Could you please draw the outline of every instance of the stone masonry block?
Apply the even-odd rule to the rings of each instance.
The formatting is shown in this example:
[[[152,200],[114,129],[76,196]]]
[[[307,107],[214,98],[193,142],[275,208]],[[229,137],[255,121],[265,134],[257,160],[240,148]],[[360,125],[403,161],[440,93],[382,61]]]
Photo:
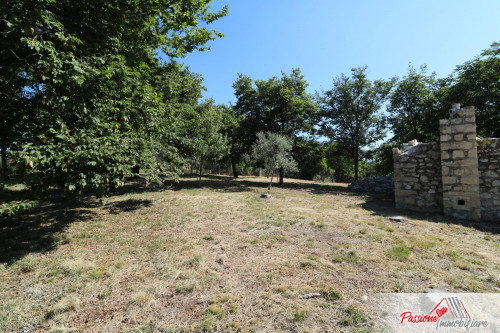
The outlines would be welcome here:
[[[454,150],[452,153],[452,158],[455,159],[460,158],[464,158],[465,156],[464,151],[462,150]]]
[[[448,134],[441,134],[440,139],[441,143],[442,142],[450,141],[452,138],[452,136]]]

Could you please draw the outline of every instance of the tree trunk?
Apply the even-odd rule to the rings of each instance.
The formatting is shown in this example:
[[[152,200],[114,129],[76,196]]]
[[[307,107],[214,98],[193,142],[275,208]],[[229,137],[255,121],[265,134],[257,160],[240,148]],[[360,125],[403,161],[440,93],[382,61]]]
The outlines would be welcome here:
[[[199,173],[199,181],[201,181],[203,166],[202,162],[200,160]]]
[[[271,179],[270,183],[268,187],[268,191],[270,191],[272,185],[274,173],[273,171],[271,174]]]
[[[2,138],[1,141],[0,145],[1,155],[1,163],[2,165],[1,170],[2,178],[6,178],[8,169],[7,168],[7,162],[6,153],[7,155],[6,148],[6,142],[5,138]]]
[[[358,179],[358,175],[359,161],[359,154],[357,146],[354,150],[354,163],[355,181],[359,180]]]
[[[131,170],[132,172],[132,177],[135,178],[139,176],[140,170],[140,166],[138,165],[134,165]]]
[[[238,178],[239,174],[238,175],[238,171],[236,167],[236,162],[232,159],[231,158],[231,163],[233,175],[234,178]]]
[[[280,186],[283,185],[284,174],[284,170],[282,166],[279,170],[279,184]]]

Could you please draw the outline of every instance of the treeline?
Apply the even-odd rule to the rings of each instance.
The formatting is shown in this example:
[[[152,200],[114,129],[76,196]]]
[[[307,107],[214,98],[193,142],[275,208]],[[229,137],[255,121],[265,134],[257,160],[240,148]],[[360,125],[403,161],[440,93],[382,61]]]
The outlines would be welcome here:
[[[211,99],[200,102],[203,78],[185,68],[180,61],[188,52],[207,50],[206,43],[223,35],[207,27],[228,13],[227,6],[216,12],[210,12],[210,1],[164,0],[133,2],[126,0],[102,1],[66,0],[8,1],[0,3],[1,64],[0,69],[0,140],[3,176],[13,177],[39,192],[53,186],[73,195],[91,193],[99,196],[120,185],[131,171],[139,169],[150,183],[176,178],[186,170],[201,175],[205,169],[230,172],[235,176],[257,170],[265,164],[255,153],[270,145],[256,145],[257,137],[267,138],[260,133],[274,133],[286,138],[275,141],[292,144],[286,157],[293,157],[296,166],[289,175],[309,179],[348,181],[360,177],[390,174],[392,170],[392,147],[412,139],[423,141],[438,141],[438,119],[446,118],[452,101],[477,107],[478,135],[488,137],[500,137],[500,44],[495,43],[479,56],[458,67],[448,78],[438,78],[422,67],[418,70],[411,67],[405,77],[371,81],[366,76],[366,67],[353,69],[351,73],[334,78],[332,88],[312,95],[305,91],[308,85],[299,68],[266,80],[255,80],[240,73],[233,84],[236,101],[235,105],[216,105]],[[282,182],[285,168],[279,170]]]

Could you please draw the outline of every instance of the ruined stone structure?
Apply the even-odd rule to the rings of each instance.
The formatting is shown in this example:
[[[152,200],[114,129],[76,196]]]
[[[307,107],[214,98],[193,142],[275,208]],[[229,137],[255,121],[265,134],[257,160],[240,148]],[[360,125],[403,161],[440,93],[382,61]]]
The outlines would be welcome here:
[[[474,107],[460,108],[460,104],[454,104],[450,114],[450,119],[440,120],[440,143],[419,143],[414,140],[393,150],[394,161],[395,194],[396,208],[434,212],[442,212],[447,216],[459,219],[496,221],[500,222],[500,139],[476,139],[476,128]]]

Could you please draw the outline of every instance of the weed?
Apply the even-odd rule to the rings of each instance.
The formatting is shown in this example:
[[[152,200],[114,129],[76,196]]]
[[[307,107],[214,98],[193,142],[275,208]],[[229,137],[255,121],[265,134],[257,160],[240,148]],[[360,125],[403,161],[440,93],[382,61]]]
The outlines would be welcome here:
[[[214,239],[213,235],[206,235],[208,236],[204,236],[203,239],[209,241],[214,240]]]
[[[294,316],[293,320],[296,322],[300,322],[304,321],[308,314],[308,312],[306,311],[299,311],[295,313]]]
[[[456,252],[454,251],[449,251],[448,250],[447,255],[450,260],[455,262],[461,259],[463,259],[463,257]]]
[[[200,266],[203,259],[202,255],[196,255],[188,261],[188,264],[191,266],[198,267]]]
[[[342,326],[355,326],[367,321],[367,317],[359,310],[355,307],[351,305],[351,306],[344,310],[344,316],[339,320],[339,324]]]
[[[332,287],[325,292],[325,296],[326,300],[331,301],[339,300],[343,298],[341,293],[337,291]]]
[[[202,332],[212,332],[213,330],[213,325],[214,317],[210,314],[208,314],[203,320],[200,324],[200,328]]]
[[[399,281],[396,281],[394,284],[394,289],[393,287],[394,292],[399,293],[403,292],[404,288],[404,283]]]
[[[231,314],[236,312],[237,310],[237,306],[236,304],[232,304],[229,308],[230,309],[228,310],[230,314],[231,312]]]
[[[311,254],[310,254],[306,256],[307,259],[313,261],[319,262],[319,258],[318,257]]]
[[[105,273],[104,272],[103,270],[99,269],[100,270],[95,270],[91,272],[90,277],[91,279],[96,280],[101,279],[103,278]]]
[[[402,261],[406,261],[410,255],[411,253],[411,249],[403,242],[401,242],[396,245],[395,245],[390,249],[386,252],[387,257],[397,260]]]
[[[219,308],[214,305],[210,305],[208,308],[208,312],[213,315],[220,319],[222,319],[224,316],[224,311],[220,308]]]

